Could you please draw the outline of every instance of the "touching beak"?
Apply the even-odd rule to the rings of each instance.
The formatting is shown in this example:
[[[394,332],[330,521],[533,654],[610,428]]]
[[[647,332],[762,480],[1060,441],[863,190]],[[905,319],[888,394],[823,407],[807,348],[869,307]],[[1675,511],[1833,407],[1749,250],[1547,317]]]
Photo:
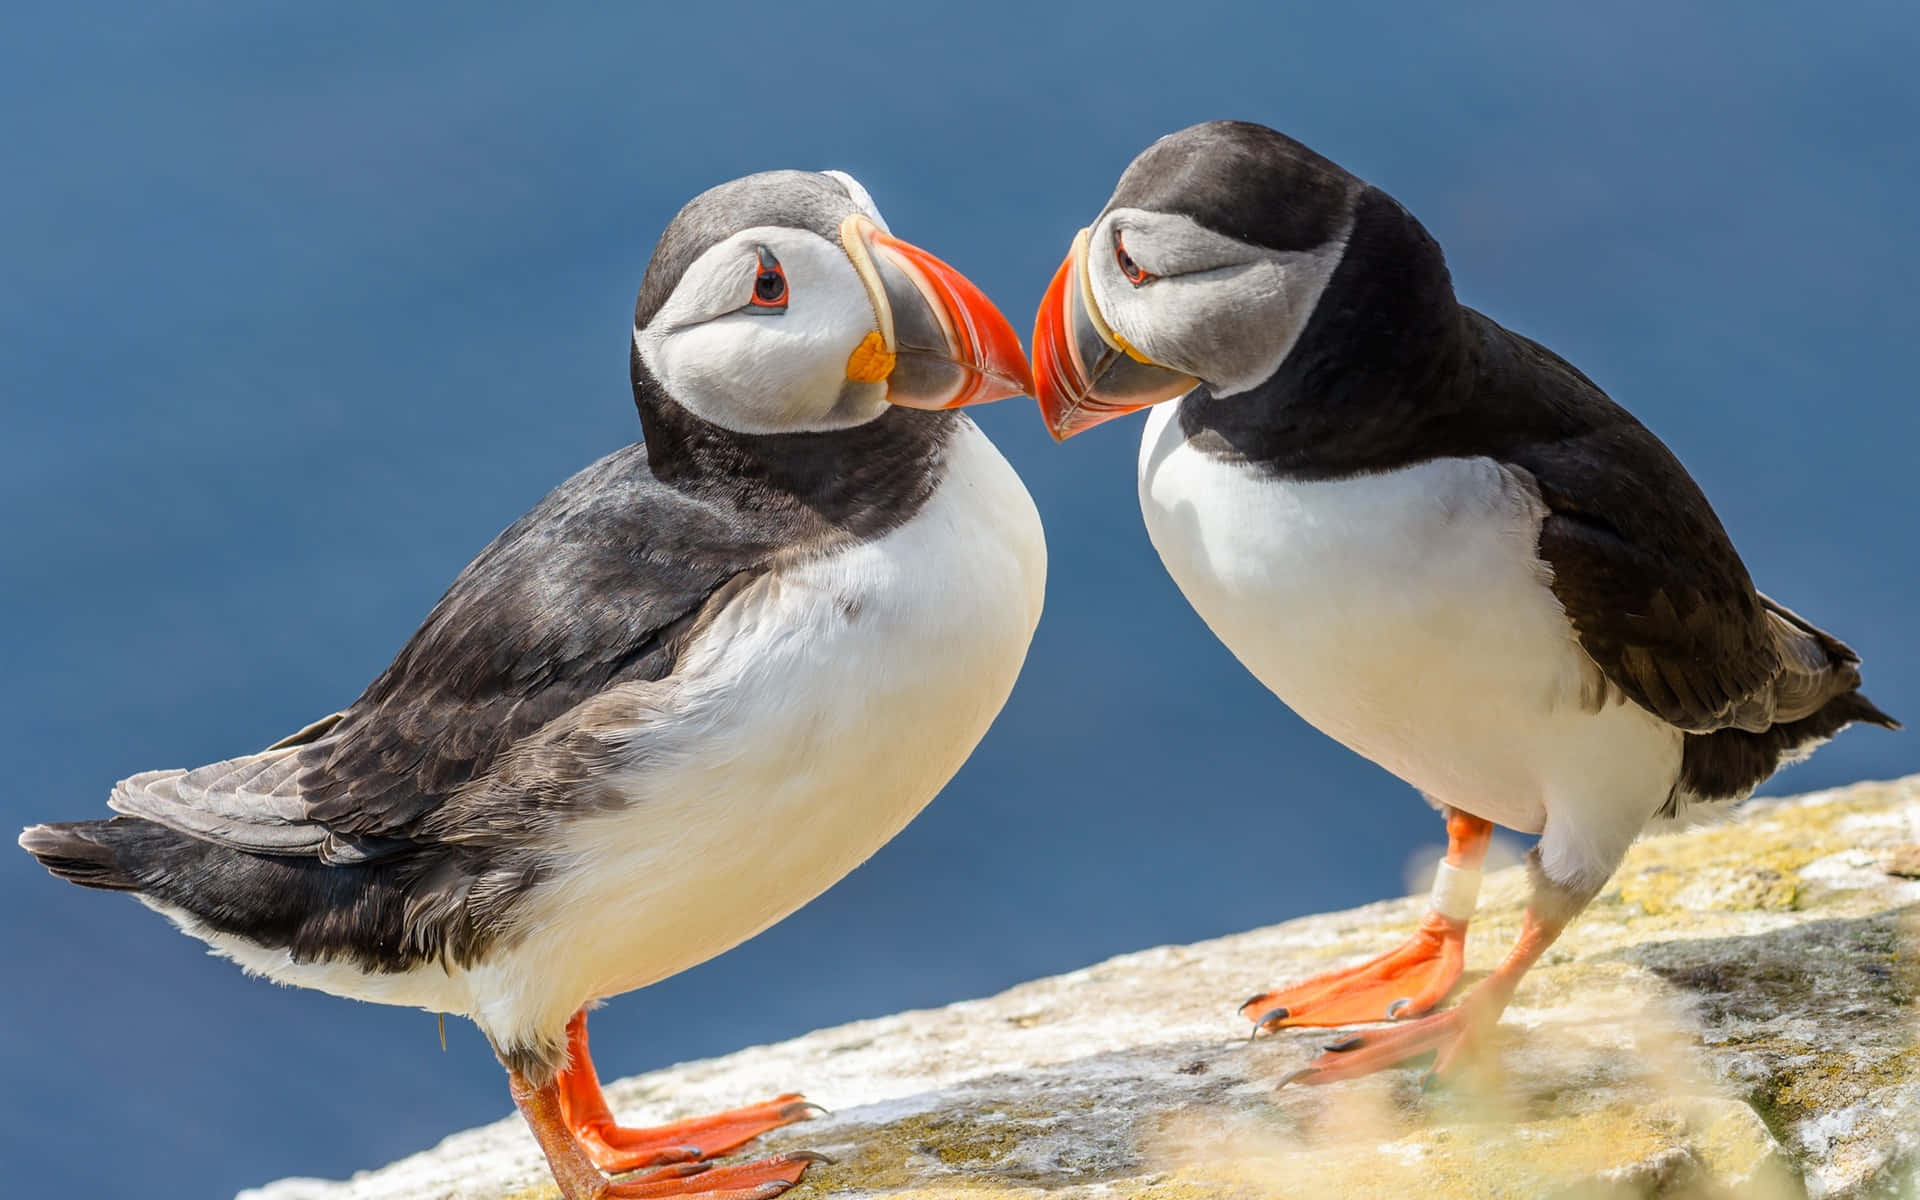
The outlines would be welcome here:
[[[947,409],[999,400],[1033,392],[1032,376],[1015,330],[982,292],[959,272],[927,252],[891,236],[863,215],[851,215],[841,224],[842,245],[867,286],[879,325],[848,358],[848,378],[865,382],[885,381],[889,403],[920,409]]]
[[[1198,379],[1156,364],[1139,353],[1105,323],[1091,297],[1086,264],[1089,231],[1083,228],[1046,291],[1037,316],[1033,341],[1037,399],[1048,429],[1058,442],[1097,424],[1178,396],[1198,385]]]

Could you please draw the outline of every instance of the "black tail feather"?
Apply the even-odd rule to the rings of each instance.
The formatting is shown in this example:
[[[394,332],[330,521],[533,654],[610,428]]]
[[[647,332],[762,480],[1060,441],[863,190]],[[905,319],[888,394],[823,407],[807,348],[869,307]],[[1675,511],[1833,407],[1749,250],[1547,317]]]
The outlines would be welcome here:
[[[496,935],[505,906],[538,877],[532,866],[512,859],[491,865],[483,853],[438,844],[360,864],[328,864],[314,857],[259,854],[205,841],[144,818],[119,815],[110,819],[29,826],[18,842],[56,876],[90,888],[134,893],[170,912],[188,915],[206,930],[240,937],[263,947],[287,950],[295,961],[345,958],[374,971],[403,970],[424,959],[476,960]],[[475,882],[495,864],[519,886],[494,888],[492,906],[470,903]]]
[[[1695,800],[1716,801],[1744,797],[1781,767],[1800,760],[1851,723],[1866,723],[1897,730],[1902,725],[1855,690],[1836,695],[1811,715],[1755,732],[1729,728],[1706,734],[1689,734],[1685,736],[1679,787],[1662,814],[1675,815],[1683,792]]]
[[[142,885],[123,864],[115,846],[119,840],[115,827],[132,820],[128,818],[110,819],[30,826],[21,833],[17,842],[55,876],[85,887],[117,891],[140,891]]]
[[[1867,723],[1891,730],[1899,730],[1903,728],[1902,723],[1880,709],[1865,696],[1857,692],[1853,692],[1839,698],[1838,702],[1843,702],[1847,705],[1848,721]]]

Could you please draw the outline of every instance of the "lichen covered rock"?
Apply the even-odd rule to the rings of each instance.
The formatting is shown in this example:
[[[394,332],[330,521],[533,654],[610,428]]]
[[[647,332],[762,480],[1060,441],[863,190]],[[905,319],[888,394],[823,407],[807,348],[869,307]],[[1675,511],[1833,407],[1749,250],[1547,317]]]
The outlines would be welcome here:
[[[1892,1196],[1920,1193],[1920,777],[1750,806],[1733,823],[1643,840],[1607,890],[1523,984],[1481,1068],[1447,1087],[1427,1091],[1410,1069],[1316,1089],[1278,1086],[1330,1036],[1299,1029],[1250,1041],[1231,1007],[1241,993],[1381,951],[1412,931],[1422,902],[1392,901],[1189,946],[1157,948],[948,1008],[871,1020],[624,1081],[608,1090],[623,1119],[643,1123],[717,1109],[800,1084],[835,1115],[779,1131],[760,1143],[766,1151],[807,1146],[835,1156],[790,1196],[1117,1198],[1419,1197]],[[293,1179],[242,1195],[245,1200],[538,1200],[554,1195],[532,1141],[512,1118],[342,1184]],[[1469,948],[1469,975],[1492,966],[1518,928],[1526,880],[1516,868],[1489,876]]]

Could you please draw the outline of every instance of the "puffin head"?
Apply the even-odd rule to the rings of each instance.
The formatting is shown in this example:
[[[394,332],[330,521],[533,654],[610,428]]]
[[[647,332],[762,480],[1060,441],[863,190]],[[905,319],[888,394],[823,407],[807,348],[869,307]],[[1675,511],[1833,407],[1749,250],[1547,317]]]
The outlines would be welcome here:
[[[1033,387],[1017,335],[1002,314],[962,275],[934,256],[892,236],[865,188],[845,173],[790,171],[758,173],[708,189],[680,210],[658,242],[639,292],[633,327],[633,365],[637,390],[644,374],[694,417],[737,433],[768,434],[833,431],[871,422],[893,406],[945,409],[1021,395]]]
[[[1034,333],[1035,393],[1049,429],[1058,441],[1106,420],[1176,397],[1203,383],[1218,398],[1247,391],[1271,377],[1298,341],[1345,252],[1358,199],[1368,185],[1296,141],[1259,124],[1223,121],[1201,124],[1161,138],[1132,161],[1094,224],[1080,231],[1043,298]]]

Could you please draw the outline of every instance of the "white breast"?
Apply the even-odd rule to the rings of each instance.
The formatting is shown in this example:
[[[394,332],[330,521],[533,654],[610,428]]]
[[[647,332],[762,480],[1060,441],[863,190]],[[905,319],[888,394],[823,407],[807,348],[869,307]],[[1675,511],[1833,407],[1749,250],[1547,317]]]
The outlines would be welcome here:
[[[476,972],[470,986],[483,1025],[498,1034],[560,1022],[581,1002],[645,985],[720,953],[797,909],[872,854],[915,816],[964,763],[1010,694],[1042,607],[1046,556],[1040,521],[1024,485],[970,420],[948,446],[946,474],[936,493],[909,522],[878,540],[778,570],[728,607],[679,668],[672,741],[627,780],[628,807],[572,827],[559,885],[544,889],[525,919],[539,934]]]
[[[1186,445],[1175,403],[1152,412],[1140,452],[1140,498],[1151,540],[1190,603],[1241,662],[1303,718],[1441,802],[1530,833],[1556,821],[1585,827],[1580,839],[1616,838],[1615,824],[1637,829],[1666,796],[1677,771],[1680,736],[1641,710],[1605,697],[1597,671],[1582,652],[1537,553],[1540,501],[1497,463],[1485,458],[1440,459],[1389,472],[1323,482],[1284,481],[1208,457]]]

